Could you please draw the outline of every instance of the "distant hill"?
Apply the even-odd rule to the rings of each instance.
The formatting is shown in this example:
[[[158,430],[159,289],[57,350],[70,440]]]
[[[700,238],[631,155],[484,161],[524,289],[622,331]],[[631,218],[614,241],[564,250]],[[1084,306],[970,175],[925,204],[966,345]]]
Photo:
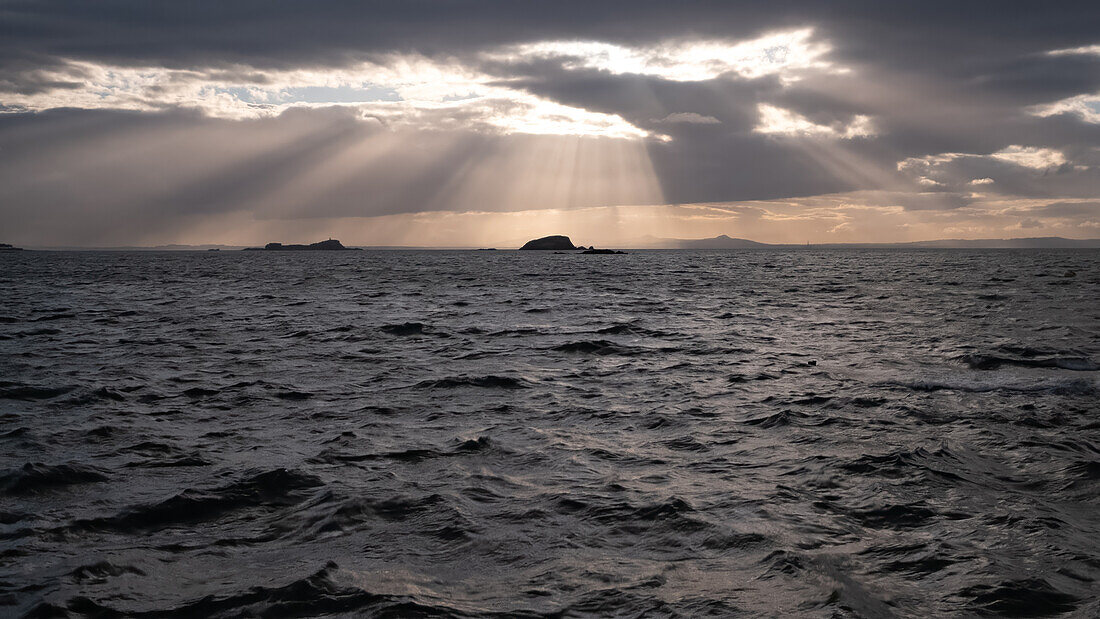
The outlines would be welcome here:
[[[677,248],[688,249],[736,249],[765,248],[771,245],[740,238],[732,238],[726,235],[721,235],[713,238],[701,239],[668,239],[674,243]]]

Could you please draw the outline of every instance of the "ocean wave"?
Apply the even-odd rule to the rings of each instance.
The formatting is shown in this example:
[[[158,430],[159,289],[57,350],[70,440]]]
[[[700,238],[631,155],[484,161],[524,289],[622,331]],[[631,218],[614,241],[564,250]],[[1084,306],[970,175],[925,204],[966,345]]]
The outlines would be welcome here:
[[[959,595],[970,600],[969,606],[974,612],[995,614],[1005,616],[1032,617],[1058,615],[1072,612],[1077,609],[1078,597],[1056,589],[1047,580],[1040,578],[1028,578],[1024,579],[1007,580],[991,585],[982,584],[968,587],[959,592]]]
[[[980,370],[994,370],[1006,366],[1012,366],[1032,368],[1057,368],[1075,371],[1100,371],[1100,365],[1087,358],[1077,357],[1017,358],[978,354],[967,354],[956,358],[962,363],[973,369]]]
[[[53,387],[51,386],[38,386],[7,382],[0,382],[0,399],[25,400],[25,401],[42,400],[49,400],[65,394],[75,389],[75,386],[67,385]]]
[[[262,507],[283,507],[296,504],[302,500],[301,491],[321,486],[322,482],[317,477],[285,469],[274,469],[249,476],[228,485],[209,489],[189,489],[159,503],[131,507],[114,516],[78,520],[66,529],[77,531],[112,531],[124,533],[154,531],[169,527],[215,520],[227,514],[240,510]]]
[[[579,354],[589,354],[603,356],[613,355],[628,356],[632,356],[640,354],[642,350],[636,347],[622,345],[606,340],[583,340],[558,345],[553,347],[552,350],[559,352]]]
[[[74,463],[55,465],[48,465],[40,463],[28,463],[20,468],[9,471],[0,476],[0,494],[21,495],[40,492],[57,488],[68,486],[109,481],[103,470],[90,466]]]
[[[975,378],[960,376],[929,377],[925,379],[885,381],[883,385],[899,387],[918,392],[955,391],[974,393],[984,393],[997,391],[1027,393],[1038,393],[1047,392],[1055,394],[1076,395],[1088,395],[1100,392],[1100,385],[1096,380],[1063,378],[1052,378],[1044,380],[1028,379],[1021,380],[1018,376],[1006,375],[1001,377],[987,378]]]
[[[426,336],[443,337],[450,337],[450,334],[438,330],[426,324],[418,322],[404,322],[406,323],[384,325],[379,328],[383,332],[392,335],[406,337],[422,335]]]
[[[667,331],[643,327],[635,323],[616,323],[616,324],[601,328],[593,331],[598,334],[613,335],[630,335],[661,338],[665,338],[672,337],[674,334]]]
[[[126,615],[171,618],[201,617],[220,618],[259,616],[266,617],[297,617],[342,615],[362,615],[376,617],[459,617],[467,614],[445,605],[421,603],[408,597],[372,593],[340,580],[338,572],[340,567],[334,562],[330,562],[322,568],[307,576],[280,586],[255,586],[237,593],[219,596],[211,595],[175,606],[134,612],[112,607],[83,596],[74,597],[62,604],[42,602],[28,613],[28,617],[84,616],[113,617]],[[507,616],[490,612],[485,616]]]
[[[639,505],[634,503],[624,501],[614,502],[591,502],[576,498],[562,498],[557,501],[555,509],[561,513],[572,514],[610,527],[620,533],[640,533],[658,527],[662,529],[678,531],[697,531],[710,528],[710,524],[693,517],[695,509],[682,498],[672,497],[660,502]]]
[[[767,429],[799,424],[804,420],[811,418],[812,416],[808,414],[795,411],[789,409],[785,409],[776,413],[743,421],[745,424]]]
[[[472,387],[473,388],[500,389],[522,389],[531,388],[529,382],[524,379],[506,376],[490,375],[482,376],[458,376],[421,381],[414,387],[428,389],[451,389]]]
[[[508,452],[496,446],[488,436],[480,436],[475,439],[469,439],[461,441],[451,450],[426,448],[419,448],[371,453],[349,453],[345,450],[337,447],[325,449],[315,456],[309,459],[309,462],[330,464],[386,460],[414,463],[440,458],[485,453],[492,451],[501,454]]]
[[[145,576],[145,572],[133,566],[127,565],[119,565],[106,561],[101,561],[91,564],[83,565],[71,571],[68,575],[77,583],[103,583],[112,578],[129,574]]]

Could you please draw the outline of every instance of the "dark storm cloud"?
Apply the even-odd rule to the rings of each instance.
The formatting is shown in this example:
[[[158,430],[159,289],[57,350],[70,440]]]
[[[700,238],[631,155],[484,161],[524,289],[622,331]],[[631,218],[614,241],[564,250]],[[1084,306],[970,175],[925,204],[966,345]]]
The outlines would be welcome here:
[[[559,67],[545,68],[520,67],[524,75],[505,83],[569,105],[621,116],[637,126],[655,130],[669,113],[694,113],[719,119],[723,132],[750,132],[757,120],[756,104],[781,89],[775,77],[750,79],[733,76],[724,79],[701,82],[677,82],[664,80],[657,77],[625,74],[613,76],[598,70],[564,70]],[[663,131],[668,131],[669,127],[659,127]]]
[[[271,82],[270,69],[340,67],[401,52],[451,59],[491,75],[498,84],[583,110],[615,115],[668,141],[648,140],[645,147],[667,202],[710,202],[800,197],[855,190],[889,190],[892,204],[913,210],[953,209],[970,204],[973,179],[992,178],[977,191],[1006,196],[1085,199],[1100,194],[1100,125],[1068,111],[1037,116],[1033,107],[1100,91],[1100,55],[1047,53],[1100,43],[1100,7],[1097,3],[941,2],[537,2],[152,2],[109,0],[92,3],[0,1],[0,107],[8,94],[64,93],[81,88],[82,62],[198,71],[205,79],[260,86]],[[421,111],[417,121],[431,131],[408,135],[402,146],[307,204],[294,204],[279,187],[325,162],[392,127],[385,116],[334,109],[303,109],[260,120],[217,120],[163,102],[164,112],[129,113],[80,110],[8,115],[0,121],[0,216],[11,226],[68,218],[78,230],[123,225],[138,228],[164,218],[198,213],[253,212],[259,217],[366,215],[468,207],[439,199],[480,158],[491,158],[548,139],[480,130],[485,114],[508,113],[509,101],[490,101],[480,110]],[[524,58],[480,55],[512,45],[551,40],[590,40],[639,47],[676,39],[743,41],[774,30],[813,28],[813,40],[830,46],[824,60],[848,72],[803,71],[791,82],[774,73],[748,77],[731,72],[710,80],[687,81],[577,67],[564,57]],[[760,105],[777,106],[810,122],[816,134],[782,136],[760,133]],[[1014,145],[1057,150],[1066,163],[1040,171],[988,156]],[[920,171],[895,169],[897,162],[942,153],[968,154]],[[863,116],[871,119],[874,134],[838,139]],[[514,208],[511,203],[485,204],[483,210]]]
[[[435,2],[423,0],[392,2],[217,0],[151,3],[138,0],[110,0],[75,4],[65,0],[15,1],[0,6],[4,30],[4,56],[34,53],[162,64],[238,61],[256,65],[339,61],[346,53],[400,50],[450,54],[480,47],[542,39],[564,38],[636,43],[678,36],[742,38],[762,30],[819,23],[842,44],[838,54],[847,61],[875,60],[881,63],[964,75],[972,71],[988,71],[999,59],[1095,42],[1098,10],[1093,2],[925,2],[917,3],[778,1],[768,3],[623,1],[569,1],[530,3],[501,1]]]
[[[351,54],[411,51],[428,54],[458,54],[483,47],[551,38],[591,38],[623,42],[645,41],[672,35],[694,34],[738,38],[770,26],[791,22],[789,9],[734,11],[714,6],[685,11],[657,2],[439,2],[420,0],[385,2],[200,1],[154,3],[112,0],[87,4],[48,0],[41,2],[7,2],[0,10],[5,27],[4,42],[0,46],[5,58],[36,54],[182,67],[197,64],[245,63],[260,67],[342,63]],[[727,18],[717,22],[707,16],[716,10]]]

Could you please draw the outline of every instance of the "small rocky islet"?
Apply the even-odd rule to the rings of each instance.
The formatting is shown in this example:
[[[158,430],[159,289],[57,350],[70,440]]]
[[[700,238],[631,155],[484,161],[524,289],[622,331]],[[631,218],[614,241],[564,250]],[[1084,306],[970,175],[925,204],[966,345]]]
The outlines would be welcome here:
[[[276,242],[269,243],[262,247],[254,247],[244,248],[243,251],[359,251],[361,248],[349,248],[342,245],[339,240],[329,239],[324,241],[313,243],[307,245],[301,244],[290,244],[286,245]]]

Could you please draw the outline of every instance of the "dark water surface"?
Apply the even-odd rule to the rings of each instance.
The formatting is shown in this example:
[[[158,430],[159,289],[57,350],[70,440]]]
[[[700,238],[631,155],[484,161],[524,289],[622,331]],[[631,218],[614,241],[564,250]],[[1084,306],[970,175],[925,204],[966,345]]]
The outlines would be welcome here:
[[[1100,615],[1100,252],[1092,251],[766,251],[638,252],[623,256],[558,255],[538,252],[20,253],[0,256],[0,616],[482,616],[767,616]]]

